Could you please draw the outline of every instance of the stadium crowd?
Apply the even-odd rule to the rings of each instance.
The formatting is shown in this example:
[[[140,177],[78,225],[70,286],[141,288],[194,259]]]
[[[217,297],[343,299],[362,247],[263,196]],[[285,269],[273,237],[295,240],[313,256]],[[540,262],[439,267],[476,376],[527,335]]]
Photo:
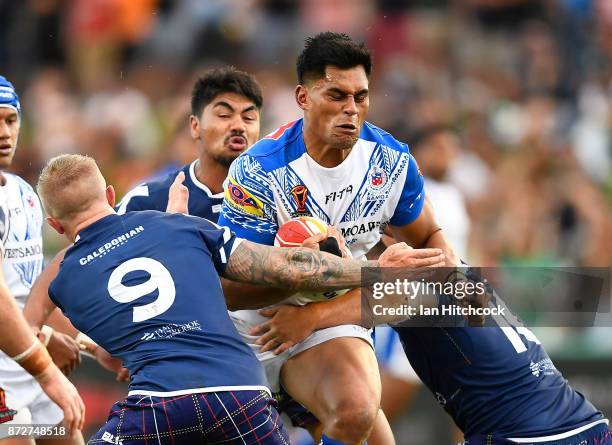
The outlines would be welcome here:
[[[117,185],[119,196],[135,183],[169,165],[179,165],[195,157],[187,130],[188,98],[191,82],[204,68],[229,63],[255,74],[264,88],[263,134],[300,115],[291,94],[295,80],[292,65],[303,35],[323,29],[344,31],[367,42],[373,51],[375,65],[370,120],[411,142],[416,133],[432,125],[449,124],[457,128],[461,141],[459,152],[450,154],[448,178],[465,196],[471,224],[467,254],[472,262],[483,265],[518,264],[608,265],[611,258],[610,196],[611,188],[612,64],[612,9],[606,0],[504,1],[369,1],[365,0],[231,1],[72,0],[70,9],[57,0],[24,3],[19,7],[3,3],[1,38],[16,45],[3,45],[0,67],[22,89],[26,112],[15,172],[34,182],[44,160],[62,152],[84,152],[96,157],[110,181]]]
[[[372,79],[369,120],[414,146],[422,135],[440,126],[449,127],[459,136],[454,147],[428,156],[428,146],[413,151],[430,179],[452,185],[465,198],[467,240],[464,255],[475,265],[534,265],[608,266],[612,259],[612,3],[607,0],[299,0],[45,0],[20,3],[0,2],[0,40],[11,43],[0,46],[0,72],[13,79],[24,104],[22,134],[13,170],[34,185],[44,162],[59,153],[84,153],[95,157],[108,181],[117,187],[119,197],[141,180],[191,161],[197,153],[188,132],[189,96],[192,83],[206,68],[230,64],[256,75],[264,91],[262,135],[301,115],[292,95],[295,84],[294,59],[306,35],[330,28],[366,42],[373,52],[375,68]],[[47,232],[45,249],[54,254],[63,241]]]

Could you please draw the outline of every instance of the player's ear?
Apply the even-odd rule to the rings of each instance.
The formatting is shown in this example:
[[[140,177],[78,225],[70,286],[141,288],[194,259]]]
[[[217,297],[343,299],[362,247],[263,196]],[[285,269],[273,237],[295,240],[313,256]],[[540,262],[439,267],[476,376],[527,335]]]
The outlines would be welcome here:
[[[199,140],[200,138],[200,123],[198,117],[194,115],[190,115],[189,122],[190,134],[193,140]]]
[[[52,217],[47,217],[46,220],[49,225],[57,232],[61,235],[65,233],[64,227],[63,226],[60,221]]]
[[[302,85],[297,85],[295,91],[295,99],[298,106],[303,110],[307,110],[308,108],[308,91],[306,87]]]
[[[110,206],[114,208],[115,206],[115,202],[116,196],[114,188],[112,185],[108,185],[105,192],[106,194],[107,201]]]

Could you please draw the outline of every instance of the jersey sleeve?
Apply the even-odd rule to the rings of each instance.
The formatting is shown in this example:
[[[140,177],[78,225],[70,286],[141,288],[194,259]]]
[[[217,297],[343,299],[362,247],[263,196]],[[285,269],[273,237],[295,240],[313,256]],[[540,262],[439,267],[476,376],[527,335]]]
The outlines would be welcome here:
[[[257,160],[248,155],[242,155],[233,162],[224,186],[224,199],[218,223],[228,227],[239,237],[262,244],[273,245],[275,235],[278,229],[277,216],[271,184],[266,172]]]
[[[235,235],[228,227],[222,227],[206,219],[197,217],[190,217],[195,221],[197,229],[200,235],[210,252],[215,268],[220,276],[224,274],[228,259],[242,240]]]
[[[150,190],[149,185],[143,184],[134,188],[127,193],[116,207],[115,210],[121,215],[131,211],[150,210],[158,210],[152,201],[150,195]]]
[[[390,220],[390,224],[396,226],[401,226],[409,224],[415,220],[419,215],[423,207],[425,198],[424,185],[424,179],[413,156],[409,154],[409,163],[406,178],[402,192],[393,216]]]
[[[48,290],[48,295],[53,304],[57,307],[63,312],[64,311],[63,307],[60,302],[57,298],[58,286],[58,281],[57,276],[53,279],[49,285]]]

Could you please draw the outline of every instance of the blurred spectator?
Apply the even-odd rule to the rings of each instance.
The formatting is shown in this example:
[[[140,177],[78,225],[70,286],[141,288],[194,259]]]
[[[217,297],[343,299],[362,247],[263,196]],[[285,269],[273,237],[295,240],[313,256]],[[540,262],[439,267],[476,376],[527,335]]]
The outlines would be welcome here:
[[[468,260],[467,255],[470,221],[467,211],[464,197],[461,192],[453,183],[449,181],[448,174],[455,163],[461,148],[460,139],[452,127],[445,125],[436,125],[438,126],[427,127],[414,134],[411,145],[414,155],[425,178],[425,187],[426,193],[433,205],[436,217],[436,221],[443,230],[446,237],[462,259]]]

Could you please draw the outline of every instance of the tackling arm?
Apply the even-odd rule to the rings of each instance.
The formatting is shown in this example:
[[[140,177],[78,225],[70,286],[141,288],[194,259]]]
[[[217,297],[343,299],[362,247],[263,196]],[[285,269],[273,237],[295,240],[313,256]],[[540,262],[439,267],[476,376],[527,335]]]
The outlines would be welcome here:
[[[58,274],[60,265],[68,248],[65,248],[56,255],[47,265],[37,278],[30,291],[30,294],[24,310],[24,314],[30,325],[40,328],[57,308],[49,297],[48,292],[49,285]],[[78,332],[66,317],[59,313],[53,317],[58,319],[57,329],[74,337]]]
[[[285,288],[293,290],[313,290],[317,291],[338,290],[361,286],[361,267],[380,267],[378,261],[371,261],[365,262],[340,258],[334,255],[306,248],[277,248],[254,243],[244,240],[230,257],[224,274],[225,278],[246,283],[257,283],[269,286]]]

